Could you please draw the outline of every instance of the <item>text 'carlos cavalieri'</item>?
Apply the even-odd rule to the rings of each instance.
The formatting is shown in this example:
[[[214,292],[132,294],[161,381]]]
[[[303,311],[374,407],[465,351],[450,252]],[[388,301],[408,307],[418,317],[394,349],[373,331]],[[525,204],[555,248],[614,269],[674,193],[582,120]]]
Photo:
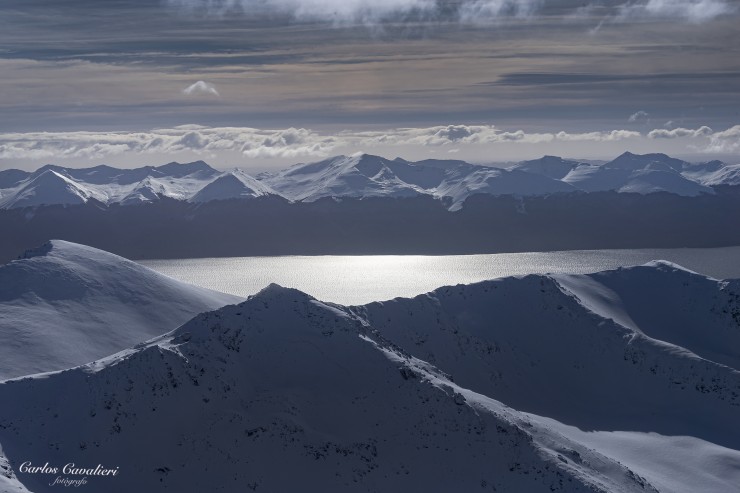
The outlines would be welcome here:
[[[29,461],[22,463],[18,469],[19,473],[58,475],[49,485],[75,486],[78,487],[87,484],[87,477],[94,476],[102,477],[109,476],[117,476],[119,472],[119,468],[106,468],[100,464],[94,467],[84,467],[78,466],[74,463],[68,463],[61,467],[55,466],[51,466],[48,462],[41,466],[34,465]]]

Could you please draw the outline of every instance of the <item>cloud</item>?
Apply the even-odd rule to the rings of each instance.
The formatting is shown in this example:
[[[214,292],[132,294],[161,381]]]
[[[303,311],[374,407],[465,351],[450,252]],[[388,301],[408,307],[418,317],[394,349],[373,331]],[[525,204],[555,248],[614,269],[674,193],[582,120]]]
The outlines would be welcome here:
[[[217,152],[225,150],[236,151],[248,157],[293,157],[326,155],[338,147],[371,147],[375,145],[393,145],[444,146],[454,144],[487,144],[501,142],[518,142],[531,143],[556,140],[610,140],[639,134],[600,133],[572,134],[563,132],[553,133],[526,133],[522,131],[504,131],[492,126],[476,126],[454,125],[424,128],[406,128],[383,131],[361,132],[344,131],[334,135],[320,134],[312,130],[291,128],[279,130],[266,130],[250,128],[230,127],[213,128],[189,125],[168,129],[159,129],[148,132],[113,132],[107,133],[85,132],[30,133],[0,134],[0,158],[98,158],[125,153],[176,153],[186,151],[201,153]]]
[[[418,128],[401,128],[378,131],[344,131],[333,133],[322,133],[305,128],[263,129],[244,127],[206,127],[198,125],[184,125],[173,128],[157,129],[146,132],[41,132],[0,134],[0,159],[60,160],[81,159],[92,160],[127,154],[135,155],[192,153],[206,155],[217,155],[225,152],[249,158],[286,158],[323,157],[336,153],[383,147],[411,147],[432,150],[439,147],[457,149],[461,146],[495,146],[499,144],[530,144],[560,142],[607,142],[640,138],[641,133],[627,130],[615,130],[599,132],[572,133],[563,131],[553,132],[526,132],[522,130],[504,130],[491,125],[452,125]]]
[[[261,138],[248,140],[241,146],[240,150],[243,155],[252,158],[297,157],[310,156],[325,156],[335,147],[337,142],[333,136],[322,136],[312,131],[305,129],[288,128],[290,129],[273,131]]]
[[[379,146],[384,145],[433,147],[464,144],[469,145],[481,145],[511,143],[532,144],[554,142],[599,141],[604,142],[641,137],[639,132],[623,130],[615,130],[604,132],[571,133],[563,131],[555,132],[526,132],[522,130],[504,130],[492,125],[448,125],[424,128],[402,128],[379,132],[369,132],[343,133],[339,135],[339,139],[346,142],[361,143],[365,146]]]
[[[139,155],[146,154],[176,154],[185,152],[208,155],[228,151],[250,157],[293,157],[326,155],[336,146],[337,138],[332,135],[322,135],[306,129],[267,130],[244,127],[205,127],[197,125],[185,125],[168,129],[156,129],[146,132],[40,132],[0,134],[0,159],[42,159],[47,160],[98,159],[125,154]]]
[[[619,17],[623,19],[637,19],[646,17],[672,19],[680,19],[695,23],[699,23],[713,19],[721,15],[729,13],[735,10],[726,0],[648,0],[646,1],[631,1],[620,6]]]
[[[534,14],[545,0],[457,0],[453,1],[433,0],[375,0],[371,2],[364,0],[166,0],[169,4],[194,12],[201,12],[212,15],[223,15],[229,12],[238,12],[250,15],[258,15],[262,13],[276,13],[289,16],[298,21],[323,21],[340,25],[351,23],[376,24],[386,22],[429,22],[450,21],[470,23],[478,23],[506,17],[526,17]]]
[[[544,0],[474,0],[472,1],[462,2],[459,12],[459,18],[462,22],[473,23],[503,17],[529,17],[535,14],[541,6]]]
[[[474,135],[473,128],[462,125],[449,125],[449,126],[441,128],[434,133],[435,137],[452,142],[461,141]]]
[[[733,153],[740,152],[740,125],[736,125],[723,131],[717,132],[710,136],[710,144],[703,149],[704,152],[717,153]]]
[[[704,136],[713,135],[713,130],[707,126],[702,126],[696,129],[677,128],[671,129],[655,129],[649,132],[647,136],[652,139],[663,139],[686,138],[686,137],[693,138]]]
[[[198,95],[202,94],[207,95],[214,95],[220,98],[220,95],[214,85],[201,80],[194,83],[183,90],[183,94],[190,95]]]
[[[641,136],[640,132],[625,130],[611,130],[613,131],[599,132],[591,132],[570,134],[572,133],[559,132],[556,136],[559,140],[570,141],[597,141],[604,142],[617,141],[627,139],[638,138]]]
[[[694,129],[681,128],[667,129],[655,129],[646,134],[649,139],[691,139],[690,149],[704,153],[726,154],[735,153],[740,151],[740,125],[736,125],[723,131],[714,132],[709,126],[704,126]]]
[[[647,18],[696,22],[704,22],[735,10],[726,0],[630,0],[621,2],[596,0],[580,4],[573,2],[549,2],[545,10],[546,0],[375,0],[371,2],[364,0],[163,0],[169,4],[188,11],[220,16],[235,12],[252,16],[280,14],[301,22],[322,21],[337,25],[344,25],[349,23],[378,24],[386,22],[441,22],[448,21],[475,24],[486,23],[508,18],[527,18],[536,16],[561,15],[572,18],[590,18],[600,16],[601,20],[596,28],[591,30],[595,33],[607,21],[634,21]]]
[[[642,110],[640,110],[632,114],[628,119],[628,121],[632,123],[648,119],[649,115],[648,113]]]

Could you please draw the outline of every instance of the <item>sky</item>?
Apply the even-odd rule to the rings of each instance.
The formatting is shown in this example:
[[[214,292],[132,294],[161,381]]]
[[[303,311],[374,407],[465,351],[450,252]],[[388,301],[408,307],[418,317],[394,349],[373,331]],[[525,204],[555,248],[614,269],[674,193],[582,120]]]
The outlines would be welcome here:
[[[79,167],[104,163],[124,167],[203,159],[216,166],[266,170],[340,154],[364,152],[409,159],[452,158],[484,163],[517,161],[551,154],[577,158],[610,159],[623,152],[660,152],[695,160],[722,159],[740,163],[740,0],[293,0],[2,0],[0,12],[0,168],[33,169],[47,162]]]

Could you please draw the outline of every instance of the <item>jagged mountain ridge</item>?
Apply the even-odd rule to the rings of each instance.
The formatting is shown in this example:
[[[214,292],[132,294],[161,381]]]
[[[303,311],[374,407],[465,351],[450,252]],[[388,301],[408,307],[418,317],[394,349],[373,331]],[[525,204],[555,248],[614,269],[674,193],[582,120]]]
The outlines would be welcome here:
[[[333,157],[322,161],[296,165],[276,173],[264,173],[253,177],[239,170],[222,173],[199,161],[184,164],[172,163],[161,166],[122,170],[103,165],[92,168],[78,169],[47,165],[33,173],[11,170],[0,171],[0,208],[18,208],[42,205],[72,205],[94,200],[106,205],[116,204],[127,205],[157,201],[163,198],[201,202],[215,200],[245,199],[273,195],[292,201],[314,201],[325,197],[342,198],[367,198],[378,197],[399,198],[426,195],[446,201],[450,210],[459,210],[467,198],[475,194],[527,196],[537,196],[577,192],[612,191],[643,194],[663,192],[686,196],[714,193],[713,186],[740,184],[740,165],[727,165],[718,161],[693,164],[661,154],[638,155],[626,152],[610,162],[595,164],[549,156],[503,168],[476,165],[457,160],[425,160],[413,162],[398,158],[392,160],[366,154]]]

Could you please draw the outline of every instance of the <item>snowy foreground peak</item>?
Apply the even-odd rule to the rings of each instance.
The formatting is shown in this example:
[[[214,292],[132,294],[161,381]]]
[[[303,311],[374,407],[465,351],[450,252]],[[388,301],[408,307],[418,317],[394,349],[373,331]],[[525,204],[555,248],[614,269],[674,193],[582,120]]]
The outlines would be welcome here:
[[[90,477],[89,491],[323,491],[725,492],[739,482],[740,434],[735,425],[740,404],[739,346],[740,288],[736,281],[716,281],[662,261],[642,266],[580,276],[531,275],[442,288],[412,299],[397,299],[354,307],[323,303],[302,292],[273,284],[241,303],[200,314],[170,333],[76,369],[0,383],[0,447],[17,480],[34,493],[55,491],[46,476],[17,472],[21,461],[56,464],[106,465],[121,470],[115,477]],[[50,254],[30,253],[30,261]]]
[[[61,240],[52,240],[37,248],[27,251],[18,259],[0,267],[0,379],[76,366],[110,354],[173,329],[197,313],[241,300],[236,297],[215,292],[176,281],[121,257],[89,247]]]
[[[310,202],[323,198],[395,198],[430,196],[448,203],[451,210],[461,209],[467,197],[477,194],[520,196],[538,196],[564,193],[609,191],[644,194],[663,192],[686,196],[716,193],[712,187],[740,185],[740,165],[728,165],[719,161],[693,164],[661,154],[638,155],[627,152],[607,163],[595,164],[551,156],[519,163],[504,169],[496,167],[471,164],[464,161],[428,159],[414,162],[398,158],[392,160],[368,154],[342,155],[316,162],[298,164],[278,172],[263,173],[254,178],[239,169],[221,173],[202,161],[183,164],[175,163],[131,169],[118,169],[107,166],[79,169],[47,165],[32,173],[15,170],[0,171],[0,208],[8,209],[49,205],[66,205],[83,204],[93,199],[103,204],[131,205],[158,201],[165,198],[200,203],[217,200],[244,199],[273,195],[292,201]]]

